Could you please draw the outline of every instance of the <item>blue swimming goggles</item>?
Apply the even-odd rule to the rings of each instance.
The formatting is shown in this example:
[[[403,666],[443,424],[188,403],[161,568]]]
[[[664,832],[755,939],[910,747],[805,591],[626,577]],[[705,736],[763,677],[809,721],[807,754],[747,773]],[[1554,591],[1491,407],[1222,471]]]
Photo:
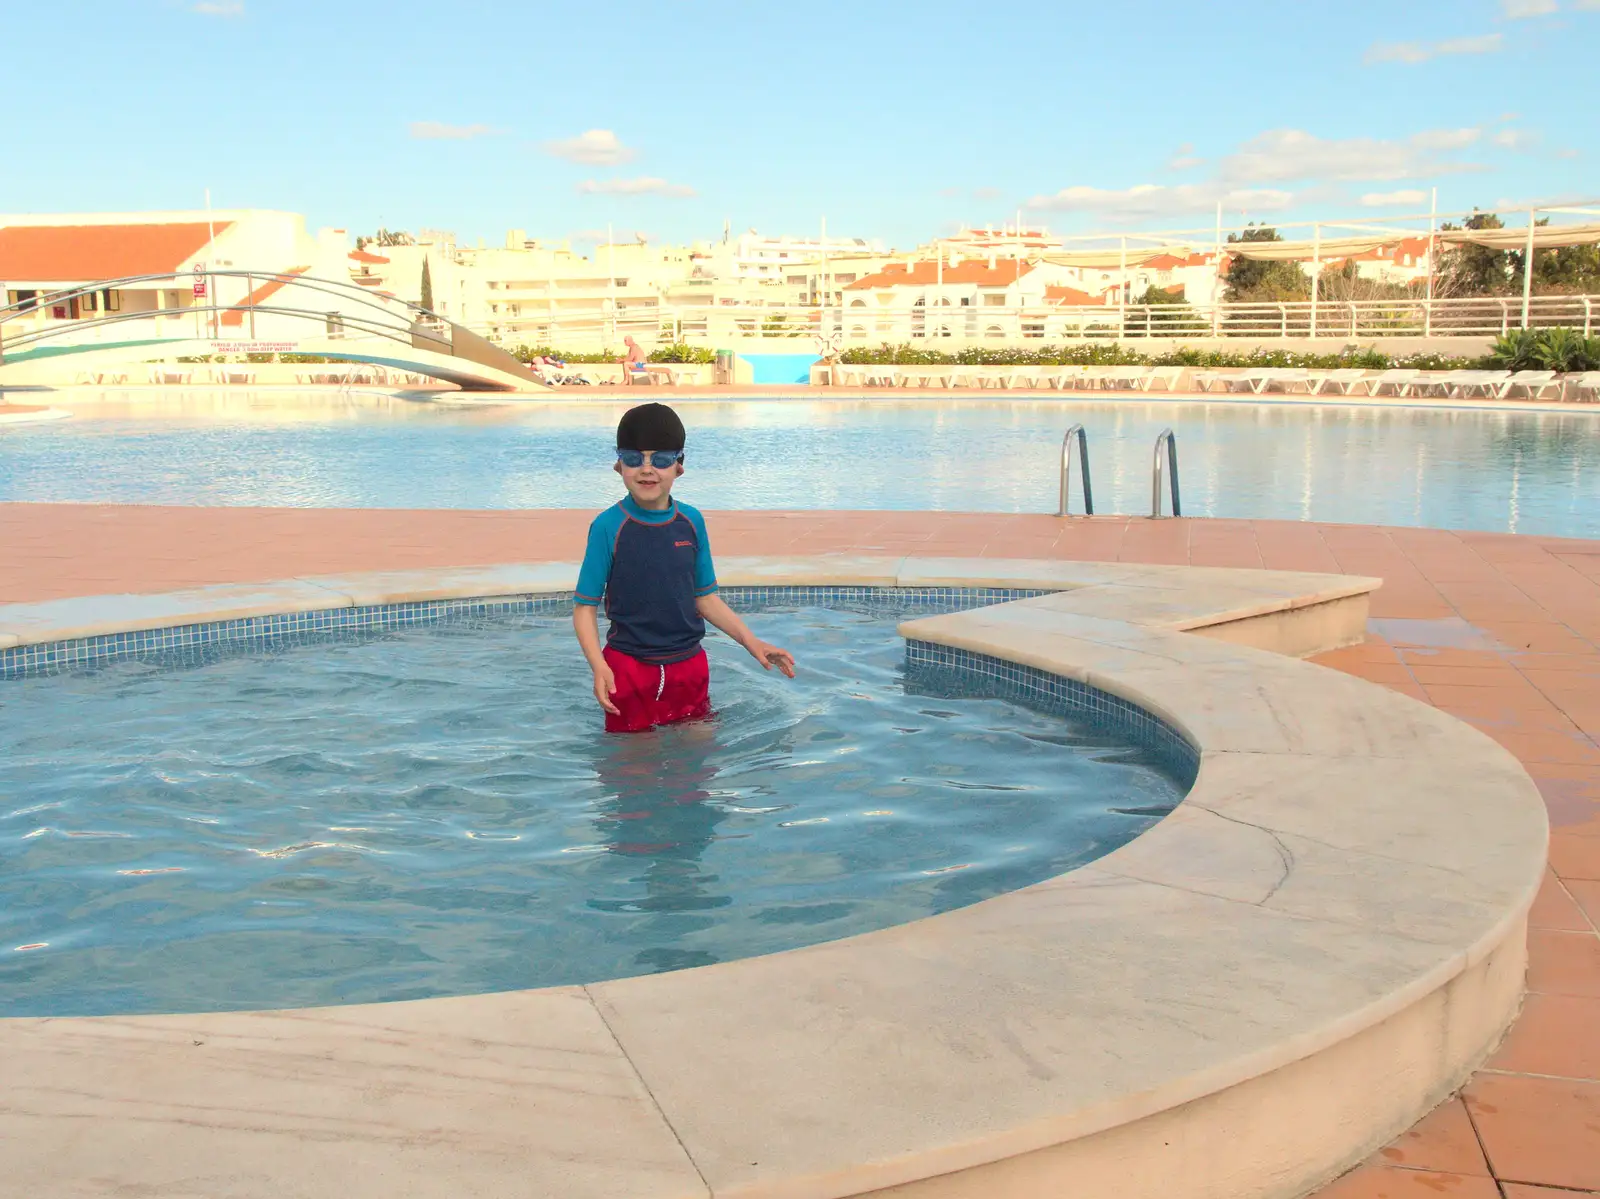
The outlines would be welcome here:
[[[682,461],[684,457],[684,451],[658,451],[649,453],[650,463],[655,469],[665,470]],[[636,469],[644,465],[646,454],[642,451],[627,449],[617,449],[617,458],[625,467]]]

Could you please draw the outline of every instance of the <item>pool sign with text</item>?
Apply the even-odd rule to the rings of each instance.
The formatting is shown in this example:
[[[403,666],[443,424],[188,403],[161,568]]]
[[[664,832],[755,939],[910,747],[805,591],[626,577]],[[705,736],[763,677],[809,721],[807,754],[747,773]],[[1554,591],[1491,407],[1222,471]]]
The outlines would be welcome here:
[[[193,295],[198,298],[206,297],[207,293],[207,285],[203,265],[195,264],[193,268]]]
[[[210,341],[209,346],[210,352],[214,354],[291,353],[298,349],[299,341],[271,341],[237,340],[235,341]]]

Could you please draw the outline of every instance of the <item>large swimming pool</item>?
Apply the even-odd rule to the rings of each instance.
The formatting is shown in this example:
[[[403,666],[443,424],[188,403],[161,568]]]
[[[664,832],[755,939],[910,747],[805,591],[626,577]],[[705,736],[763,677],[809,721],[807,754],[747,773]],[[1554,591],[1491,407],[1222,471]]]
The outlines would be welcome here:
[[[910,602],[855,597],[752,614],[761,634],[795,649],[800,670],[793,682],[765,673],[725,638],[712,637],[714,720],[631,736],[606,735],[566,613],[503,614],[380,634],[327,636],[246,652],[191,651],[191,659],[118,660],[93,670],[0,682],[0,1016],[264,1008],[384,1000],[591,981],[718,962],[846,936],[955,908],[1064,872],[1136,836],[1179,802],[1194,769],[1119,726],[977,696],[962,675],[910,663],[893,618]]]
[[[689,429],[689,469],[678,494],[706,509],[875,509],[1036,512],[1054,511],[1061,434],[1076,421],[1089,429],[1097,511],[1149,512],[1151,444],[1164,426],[1176,431],[1186,515],[1390,524],[1600,537],[1600,405],[1593,413],[1167,400],[1092,400],[1069,396],[1041,400],[678,401]],[[420,508],[601,507],[614,501],[619,486],[609,471],[611,439],[623,402],[528,401],[454,407],[381,396],[182,392],[159,397],[115,394],[61,397],[78,419],[0,431],[0,500],[211,505]]]

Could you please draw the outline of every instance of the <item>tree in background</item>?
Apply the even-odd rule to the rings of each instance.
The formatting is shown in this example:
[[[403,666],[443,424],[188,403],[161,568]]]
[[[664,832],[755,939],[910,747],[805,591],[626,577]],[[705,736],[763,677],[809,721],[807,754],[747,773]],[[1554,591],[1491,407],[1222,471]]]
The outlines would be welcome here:
[[[1591,244],[1536,250],[1534,254],[1533,289],[1536,294],[1594,294],[1600,291],[1600,245]],[[1521,278],[1523,252],[1511,252],[1513,278]]]
[[[1403,284],[1362,275],[1355,259],[1346,260],[1326,266],[1319,276],[1318,295],[1320,300],[1327,302],[1347,302],[1414,298],[1418,291]]]
[[[1225,301],[1236,303],[1301,301],[1310,299],[1310,279],[1297,262],[1289,261],[1263,261],[1235,255],[1230,258]],[[1272,242],[1284,240],[1274,227],[1252,225],[1241,233],[1228,235],[1229,243],[1256,242]]]
[[[433,294],[430,268],[428,259],[424,257],[423,262],[420,289],[420,306],[427,311],[433,311]]]
[[[1439,255],[1434,284],[1434,295],[1439,298],[1494,296],[1508,294],[1514,290],[1513,279],[1521,277],[1515,270],[1511,252],[1465,243],[1448,247]],[[1460,226],[1447,222],[1440,227],[1443,232],[1463,228],[1473,230],[1497,230],[1505,226],[1495,213],[1476,212]]]
[[[1202,331],[1209,328],[1209,320],[1202,321],[1185,299],[1181,290],[1173,292],[1151,283],[1144,293],[1131,302],[1137,306],[1148,306],[1156,310],[1148,313],[1128,314],[1125,323],[1125,332],[1142,331],[1146,324],[1153,328],[1160,327],[1170,335],[1186,331]]]

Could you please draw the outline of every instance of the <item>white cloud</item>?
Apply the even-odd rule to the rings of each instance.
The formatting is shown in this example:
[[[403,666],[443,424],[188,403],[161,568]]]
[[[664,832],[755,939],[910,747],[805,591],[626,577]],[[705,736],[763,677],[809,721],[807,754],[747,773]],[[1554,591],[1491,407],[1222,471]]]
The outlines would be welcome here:
[[[1302,130],[1278,129],[1257,134],[1218,160],[1212,179],[1202,182],[1172,186],[1146,183],[1122,190],[1078,185],[1031,198],[1026,205],[1033,210],[1104,213],[1113,219],[1135,219],[1207,211],[1220,202],[1229,210],[1271,211],[1309,202],[1344,200],[1341,184],[1430,178],[1436,175],[1488,169],[1480,164],[1462,160],[1458,154],[1483,140],[1483,129],[1467,128],[1425,130],[1404,139],[1353,138],[1325,139]],[[1409,189],[1365,194],[1360,203],[1369,207],[1420,204],[1426,197],[1423,191]]]
[[[1495,200],[1492,209],[1499,210],[1502,214],[1519,210],[1525,213],[1531,208],[1546,208],[1574,206],[1591,198],[1581,193],[1569,193],[1567,194],[1555,194],[1539,197],[1500,197]],[[1515,228],[1516,222],[1512,220],[1508,222]]]
[[[1475,55],[1497,52],[1503,48],[1503,38],[1500,33],[1452,39],[1436,42],[1374,43],[1366,52],[1362,61],[1368,65],[1386,63],[1419,64],[1440,56]]]
[[[1494,144],[1502,148],[1515,152],[1519,152],[1527,150],[1538,141],[1537,135],[1516,129],[1507,129],[1495,133],[1491,139]]]
[[[1403,141],[1368,138],[1324,139],[1298,129],[1269,130],[1251,139],[1221,161],[1219,176],[1229,182],[1254,184],[1305,179],[1354,181],[1402,179],[1477,169],[1476,165],[1441,159],[1438,154],[1464,148],[1477,140],[1481,131],[1474,129],[1425,131]]]
[[[1600,11],[1600,0],[1575,0],[1573,7],[1575,10],[1586,11]]]
[[[1427,201],[1428,197],[1422,190],[1407,189],[1383,193],[1368,193],[1360,197],[1360,204],[1365,207],[1389,207],[1419,205]]]
[[[570,162],[598,166],[615,166],[631,161],[636,155],[636,150],[623,144],[613,130],[592,129],[568,139],[545,142],[540,148],[547,154]]]
[[[1195,148],[1192,143],[1185,143],[1179,147],[1177,151],[1167,165],[1169,170],[1180,171],[1191,170],[1205,164],[1206,159],[1195,154]]]
[[[1000,189],[993,187],[980,187],[973,190],[973,198],[980,201],[987,201],[997,199],[1003,194]]]
[[[1581,157],[1581,152],[1574,148],[1564,148],[1556,151],[1556,158],[1571,160]]]
[[[631,179],[585,180],[577,185],[577,191],[584,194],[647,195],[656,195],[680,197],[692,197],[697,194],[694,188],[681,184],[674,184],[657,177],[639,177]]]
[[[1225,208],[1260,211],[1287,208],[1295,199],[1291,192],[1273,189],[1232,189],[1218,182],[1172,186],[1145,184],[1121,190],[1077,186],[1065,188],[1051,195],[1033,196],[1025,206],[1031,210],[1061,212],[1093,212],[1106,214],[1113,219],[1134,219],[1211,211],[1220,200]]]
[[[237,17],[245,14],[245,5],[242,0],[203,0],[191,7],[190,11],[202,15],[224,17]]]
[[[487,135],[493,132],[491,127],[483,124],[455,125],[433,121],[411,122],[409,128],[410,136],[415,139],[426,140],[468,140]]]
[[[1559,10],[1558,0],[1501,0],[1502,15],[1509,20],[1519,20],[1552,14]]]

